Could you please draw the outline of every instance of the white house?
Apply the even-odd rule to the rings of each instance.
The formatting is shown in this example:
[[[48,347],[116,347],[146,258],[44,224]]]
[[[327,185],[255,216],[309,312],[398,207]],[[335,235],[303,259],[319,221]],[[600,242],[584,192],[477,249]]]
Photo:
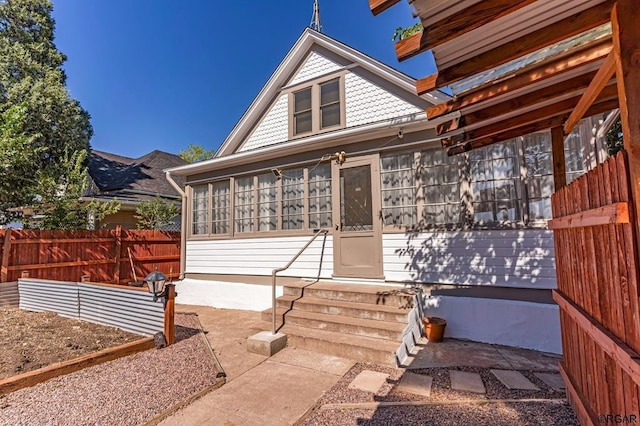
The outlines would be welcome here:
[[[289,269],[278,274],[277,291],[282,296],[284,286],[303,279],[334,283],[387,285],[391,288],[411,286],[422,288],[424,315],[446,317],[448,336],[561,353],[558,309],[550,295],[556,284],[553,235],[546,229],[553,183],[549,134],[538,133],[449,158],[434,130],[438,123],[427,119],[425,109],[448,98],[439,92],[417,97],[414,79],[324,34],[306,29],[223,143],[214,159],[167,170],[168,179],[177,176],[186,180],[183,221],[184,279],[178,286],[178,303],[263,311],[271,306],[271,270],[286,265],[317,229],[328,229],[328,236],[317,238]],[[580,137],[598,127],[599,117],[588,119],[566,143],[568,180],[595,166],[602,149],[593,133]]]

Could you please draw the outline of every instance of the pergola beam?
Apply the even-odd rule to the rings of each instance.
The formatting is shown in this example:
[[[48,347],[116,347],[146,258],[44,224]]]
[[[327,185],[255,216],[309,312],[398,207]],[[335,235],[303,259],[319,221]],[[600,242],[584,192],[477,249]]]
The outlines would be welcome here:
[[[551,129],[551,134],[552,156],[554,180],[554,189],[557,191],[566,185],[566,164],[564,148],[564,143],[565,137],[562,126],[557,126],[552,128]]]
[[[435,118],[509,93],[535,83],[578,68],[599,60],[606,56],[612,50],[612,39],[606,40],[580,47],[568,54],[555,58],[551,61],[527,70],[523,70],[511,77],[498,83],[492,82],[485,86],[480,87],[447,102],[436,105],[427,109],[427,115],[429,119]]]
[[[610,52],[602,65],[590,83],[574,109],[565,123],[563,129],[565,135],[570,134],[573,129],[584,116],[586,112],[593,103],[604,88],[609,82],[615,72],[616,62],[614,52]]]
[[[611,8],[615,2],[613,0],[609,0],[598,5],[523,36],[493,49],[446,68],[441,69],[433,75],[418,80],[416,84],[416,92],[421,95],[484,71],[491,69],[508,62],[601,25],[609,21]]]
[[[484,138],[466,142],[460,144],[449,148],[447,152],[449,156],[455,155],[475,149],[479,148],[529,134],[562,126],[562,123],[567,119],[568,114],[566,112],[552,117],[531,123],[518,127]],[[595,103],[587,112],[587,116],[595,115],[609,111],[618,107],[618,98]]]
[[[491,106],[467,113],[463,112],[461,117],[455,120],[443,123],[437,126],[437,134],[440,135],[444,133],[456,130],[461,127],[468,126],[472,126],[482,122],[520,110],[533,107],[536,105],[566,96],[578,94],[588,86],[596,74],[595,70],[574,78],[573,78],[539,89]]]
[[[398,60],[402,61],[417,55],[491,22],[518,10],[534,2],[535,0],[508,1],[500,0],[484,0],[440,21],[431,24],[423,31],[396,43],[395,47]]]
[[[400,0],[369,0],[370,9],[374,15],[378,15],[387,9],[400,2]]]
[[[556,103],[532,110],[526,113],[511,117],[507,119],[498,121],[483,127],[468,131],[460,135],[448,138],[442,140],[442,145],[446,147],[461,143],[484,139],[521,126],[538,122],[553,116],[562,115],[568,116],[580,99],[580,96],[575,96]],[[614,85],[609,85],[599,95],[597,99],[600,102],[616,98],[617,96],[617,87]]]

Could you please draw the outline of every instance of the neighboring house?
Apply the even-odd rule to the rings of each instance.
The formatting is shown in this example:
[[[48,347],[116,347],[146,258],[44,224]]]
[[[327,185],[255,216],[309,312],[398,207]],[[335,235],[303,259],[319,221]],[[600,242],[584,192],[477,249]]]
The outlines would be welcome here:
[[[95,200],[107,202],[115,198],[121,205],[120,211],[113,215],[105,217],[101,224],[96,224],[96,228],[101,227],[112,229],[119,225],[126,229],[136,228],[136,220],[134,216],[137,205],[141,202],[153,199],[157,195],[168,201],[180,202],[181,198],[179,193],[169,184],[164,175],[164,169],[180,166],[187,164],[183,159],[176,155],[157,150],[135,159],[95,150],[92,150],[89,160],[88,169],[90,181],[84,199],[88,201]],[[176,217],[174,226],[170,226],[168,230],[180,230],[181,217]]]
[[[169,170],[170,176],[185,179],[188,210],[184,216],[184,281],[179,284],[178,302],[257,310],[271,307],[271,270],[285,265],[320,227],[330,230],[325,244],[318,238],[278,280],[278,294],[282,294],[282,284],[301,278],[392,285],[420,285],[425,291],[426,314],[445,317],[449,322],[446,335],[561,353],[558,309],[550,295],[556,284],[553,235],[546,227],[553,184],[549,133],[539,133],[448,158],[435,131],[436,122],[426,119],[425,109],[448,98],[440,92],[417,97],[414,79],[356,50],[314,30],[306,29],[223,143],[214,159]],[[591,137],[580,138],[578,132],[566,140],[567,172],[570,180],[595,165],[596,147]],[[581,127],[590,131],[596,118]]]

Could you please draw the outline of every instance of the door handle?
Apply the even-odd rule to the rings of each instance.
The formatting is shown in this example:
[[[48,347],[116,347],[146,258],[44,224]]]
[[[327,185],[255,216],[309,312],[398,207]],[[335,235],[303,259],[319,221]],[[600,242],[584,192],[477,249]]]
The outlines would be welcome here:
[[[339,229],[339,225],[336,224],[335,226],[335,230],[338,231]]]

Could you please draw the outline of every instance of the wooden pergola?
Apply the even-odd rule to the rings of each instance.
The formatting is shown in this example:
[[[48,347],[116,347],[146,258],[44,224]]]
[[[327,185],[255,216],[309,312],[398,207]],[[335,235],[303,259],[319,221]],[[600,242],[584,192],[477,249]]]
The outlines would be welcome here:
[[[640,228],[637,214],[640,210],[640,24],[640,1],[636,0],[442,0],[408,0],[424,27],[422,31],[396,43],[395,48],[399,61],[431,50],[438,72],[418,80],[415,91],[419,94],[446,87],[453,91],[454,99],[427,109],[428,118],[436,118],[457,110],[459,117],[438,126],[444,148],[453,155],[539,131],[551,129],[554,177],[556,192],[553,199],[555,232],[559,290],[553,298],[560,304],[565,358],[563,369],[572,403],[582,424],[597,424],[598,416],[608,414],[638,414],[640,402],[640,338],[639,279]],[[583,117],[602,113],[619,107],[626,154],[607,162],[602,168],[579,182],[566,187],[564,149],[564,140]],[[377,15],[401,0],[368,0],[372,12]],[[597,278],[610,281],[611,300],[596,297],[604,289],[589,281]],[[620,389],[610,386],[604,394],[583,384],[593,378],[593,386],[604,386],[602,380],[618,381]],[[568,339],[568,317],[582,338]],[[600,240],[606,240],[613,253],[596,253]],[[595,266],[604,255],[614,257],[613,266]],[[581,300],[589,291],[594,293],[594,300]],[[603,300],[621,305],[608,308]],[[563,291],[561,281],[571,281]],[[611,315],[612,323],[608,325],[606,315]],[[572,370],[569,362],[580,365]],[[571,273],[581,278],[572,281]]]

